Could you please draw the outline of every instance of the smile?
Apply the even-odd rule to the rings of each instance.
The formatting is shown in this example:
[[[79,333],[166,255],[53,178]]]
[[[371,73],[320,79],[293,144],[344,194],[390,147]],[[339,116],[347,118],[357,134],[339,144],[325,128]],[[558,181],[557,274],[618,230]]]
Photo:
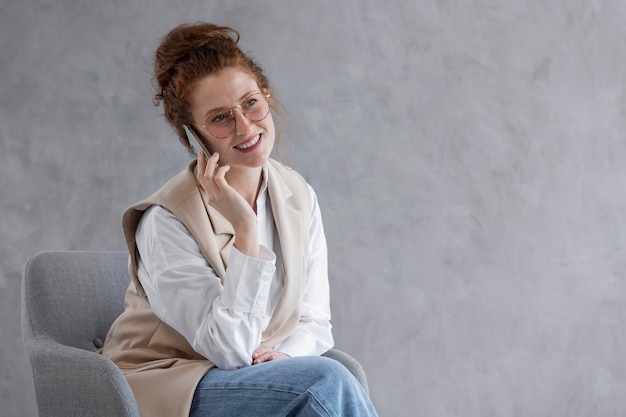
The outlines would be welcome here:
[[[257,136],[250,140],[240,145],[234,147],[237,149],[241,150],[245,150],[250,148],[255,145],[259,142],[261,138],[261,134],[258,134]]]

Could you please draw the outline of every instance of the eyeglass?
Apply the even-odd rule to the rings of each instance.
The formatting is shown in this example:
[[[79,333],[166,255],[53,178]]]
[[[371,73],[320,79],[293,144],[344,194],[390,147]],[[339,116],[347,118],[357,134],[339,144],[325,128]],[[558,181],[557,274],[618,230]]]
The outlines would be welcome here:
[[[239,109],[243,115],[253,122],[258,122],[266,118],[270,110],[268,99],[271,95],[258,92],[247,96],[239,105],[227,110],[222,110],[212,113],[206,118],[203,126],[210,134],[219,139],[223,139],[229,137],[235,129],[236,123],[234,110]]]

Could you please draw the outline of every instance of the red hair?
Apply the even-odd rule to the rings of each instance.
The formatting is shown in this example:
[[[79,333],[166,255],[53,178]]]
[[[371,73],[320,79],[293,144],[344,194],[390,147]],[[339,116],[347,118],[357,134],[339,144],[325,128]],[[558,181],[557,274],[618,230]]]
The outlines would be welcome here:
[[[216,73],[228,67],[237,67],[247,72],[253,76],[261,90],[269,94],[272,90],[268,79],[259,65],[239,48],[237,44],[240,38],[239,33],[230,27],[218,26],[208,23],[178,25],[165,36],[156,51],[154,62],[154,80],[156,92],[154,101],[157,107],[161,101],[164,107],[164,116],[177,132],[180,142],[192,153],[192,149],[187,139],[183,125],[191,123],[191,105],[188,95],[197,80]],[[271,94],[269,106],[279,114],[278,103]],[[275,141],[278,146],[280,130]]]

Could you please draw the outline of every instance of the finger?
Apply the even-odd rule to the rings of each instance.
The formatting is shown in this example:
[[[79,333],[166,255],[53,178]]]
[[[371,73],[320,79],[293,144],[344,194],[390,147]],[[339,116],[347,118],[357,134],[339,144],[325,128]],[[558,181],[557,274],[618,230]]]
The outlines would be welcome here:
[[[203,170],[201,171],[203,175],[207,180],[211,180],[216,171],[217,167],[217,162],[219,159],[219,154],[214,154],[207,158],[203,152],[203,157],[206,161],[206,165],[202,166]]]
[[[254,364],[261,363],[265,361],[265,356],[273,351],[272,349],[265,345],[261,344],[259,347],[254,350],[252,355],[253,361]]]
[[[276,360],[283,359],[290,357],[290,356],[282,352],[272,350],[262,357],[263,362],[267,362]]]
[[[197,178],[200,179],[204,174],[206,167],[206,158],[203,151],[199,151],[198,154],[198,163]]]
[[[208,171],[213,174],[215,173],[218,167],[219,155],[218,153],[214,153],[208,158],[207,167],[206,166],[207,171]]]
[[[262,344],[254,350],[252,356],[254,358],[256,358],[267,352],[271,350],[267,345]]]
[[[218,157],[213,157],[213,155],[207,159],[206,155],[203,151],[199,151],[198,163],[197,178],[200,183],[207,191],[212,188],[214,174],[215,172]]]
[[[230,165],[226,165],[217,168],[213,176],[213,180],[220,190],[224,189],[224,187],[228,186],[228,183],[225,178],[225,174],[230,170]]]
[[[268,350],[270,351],[265,352],[257,357],[254,361],[255,364],[257,364],[271,361],[275,359],[275,352],[272,350]]]

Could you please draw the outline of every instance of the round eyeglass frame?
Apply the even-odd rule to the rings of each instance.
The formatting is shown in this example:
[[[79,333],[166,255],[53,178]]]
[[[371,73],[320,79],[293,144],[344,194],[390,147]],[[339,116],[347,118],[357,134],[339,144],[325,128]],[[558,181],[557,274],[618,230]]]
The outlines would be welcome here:
[[[249,95],[244,98],[239,105],[233,107],[224,111],[218,111],[211,114],[206,118],[204,123],[202,126],[206,131],[214,137],[218,139],[225,139],[231,136],[236,127],[236,121],[234,113],[234,109],[239,109],[242,115],[252,122],[259,122],[265,119],[269,115],[271,108],[269,101],[270,95],[269,93],[256,92]],[[232,126],[228,135],[224,136],[219,136],[212,132],[208,125],[208,120],[217,114],[229,114],[232,119]],[[244,105],[252,96],[260,95],[264,100],[267,105],[267,110],[263,116],[257,119],[253,119],[247,115],[248,112],[244,110]]]

